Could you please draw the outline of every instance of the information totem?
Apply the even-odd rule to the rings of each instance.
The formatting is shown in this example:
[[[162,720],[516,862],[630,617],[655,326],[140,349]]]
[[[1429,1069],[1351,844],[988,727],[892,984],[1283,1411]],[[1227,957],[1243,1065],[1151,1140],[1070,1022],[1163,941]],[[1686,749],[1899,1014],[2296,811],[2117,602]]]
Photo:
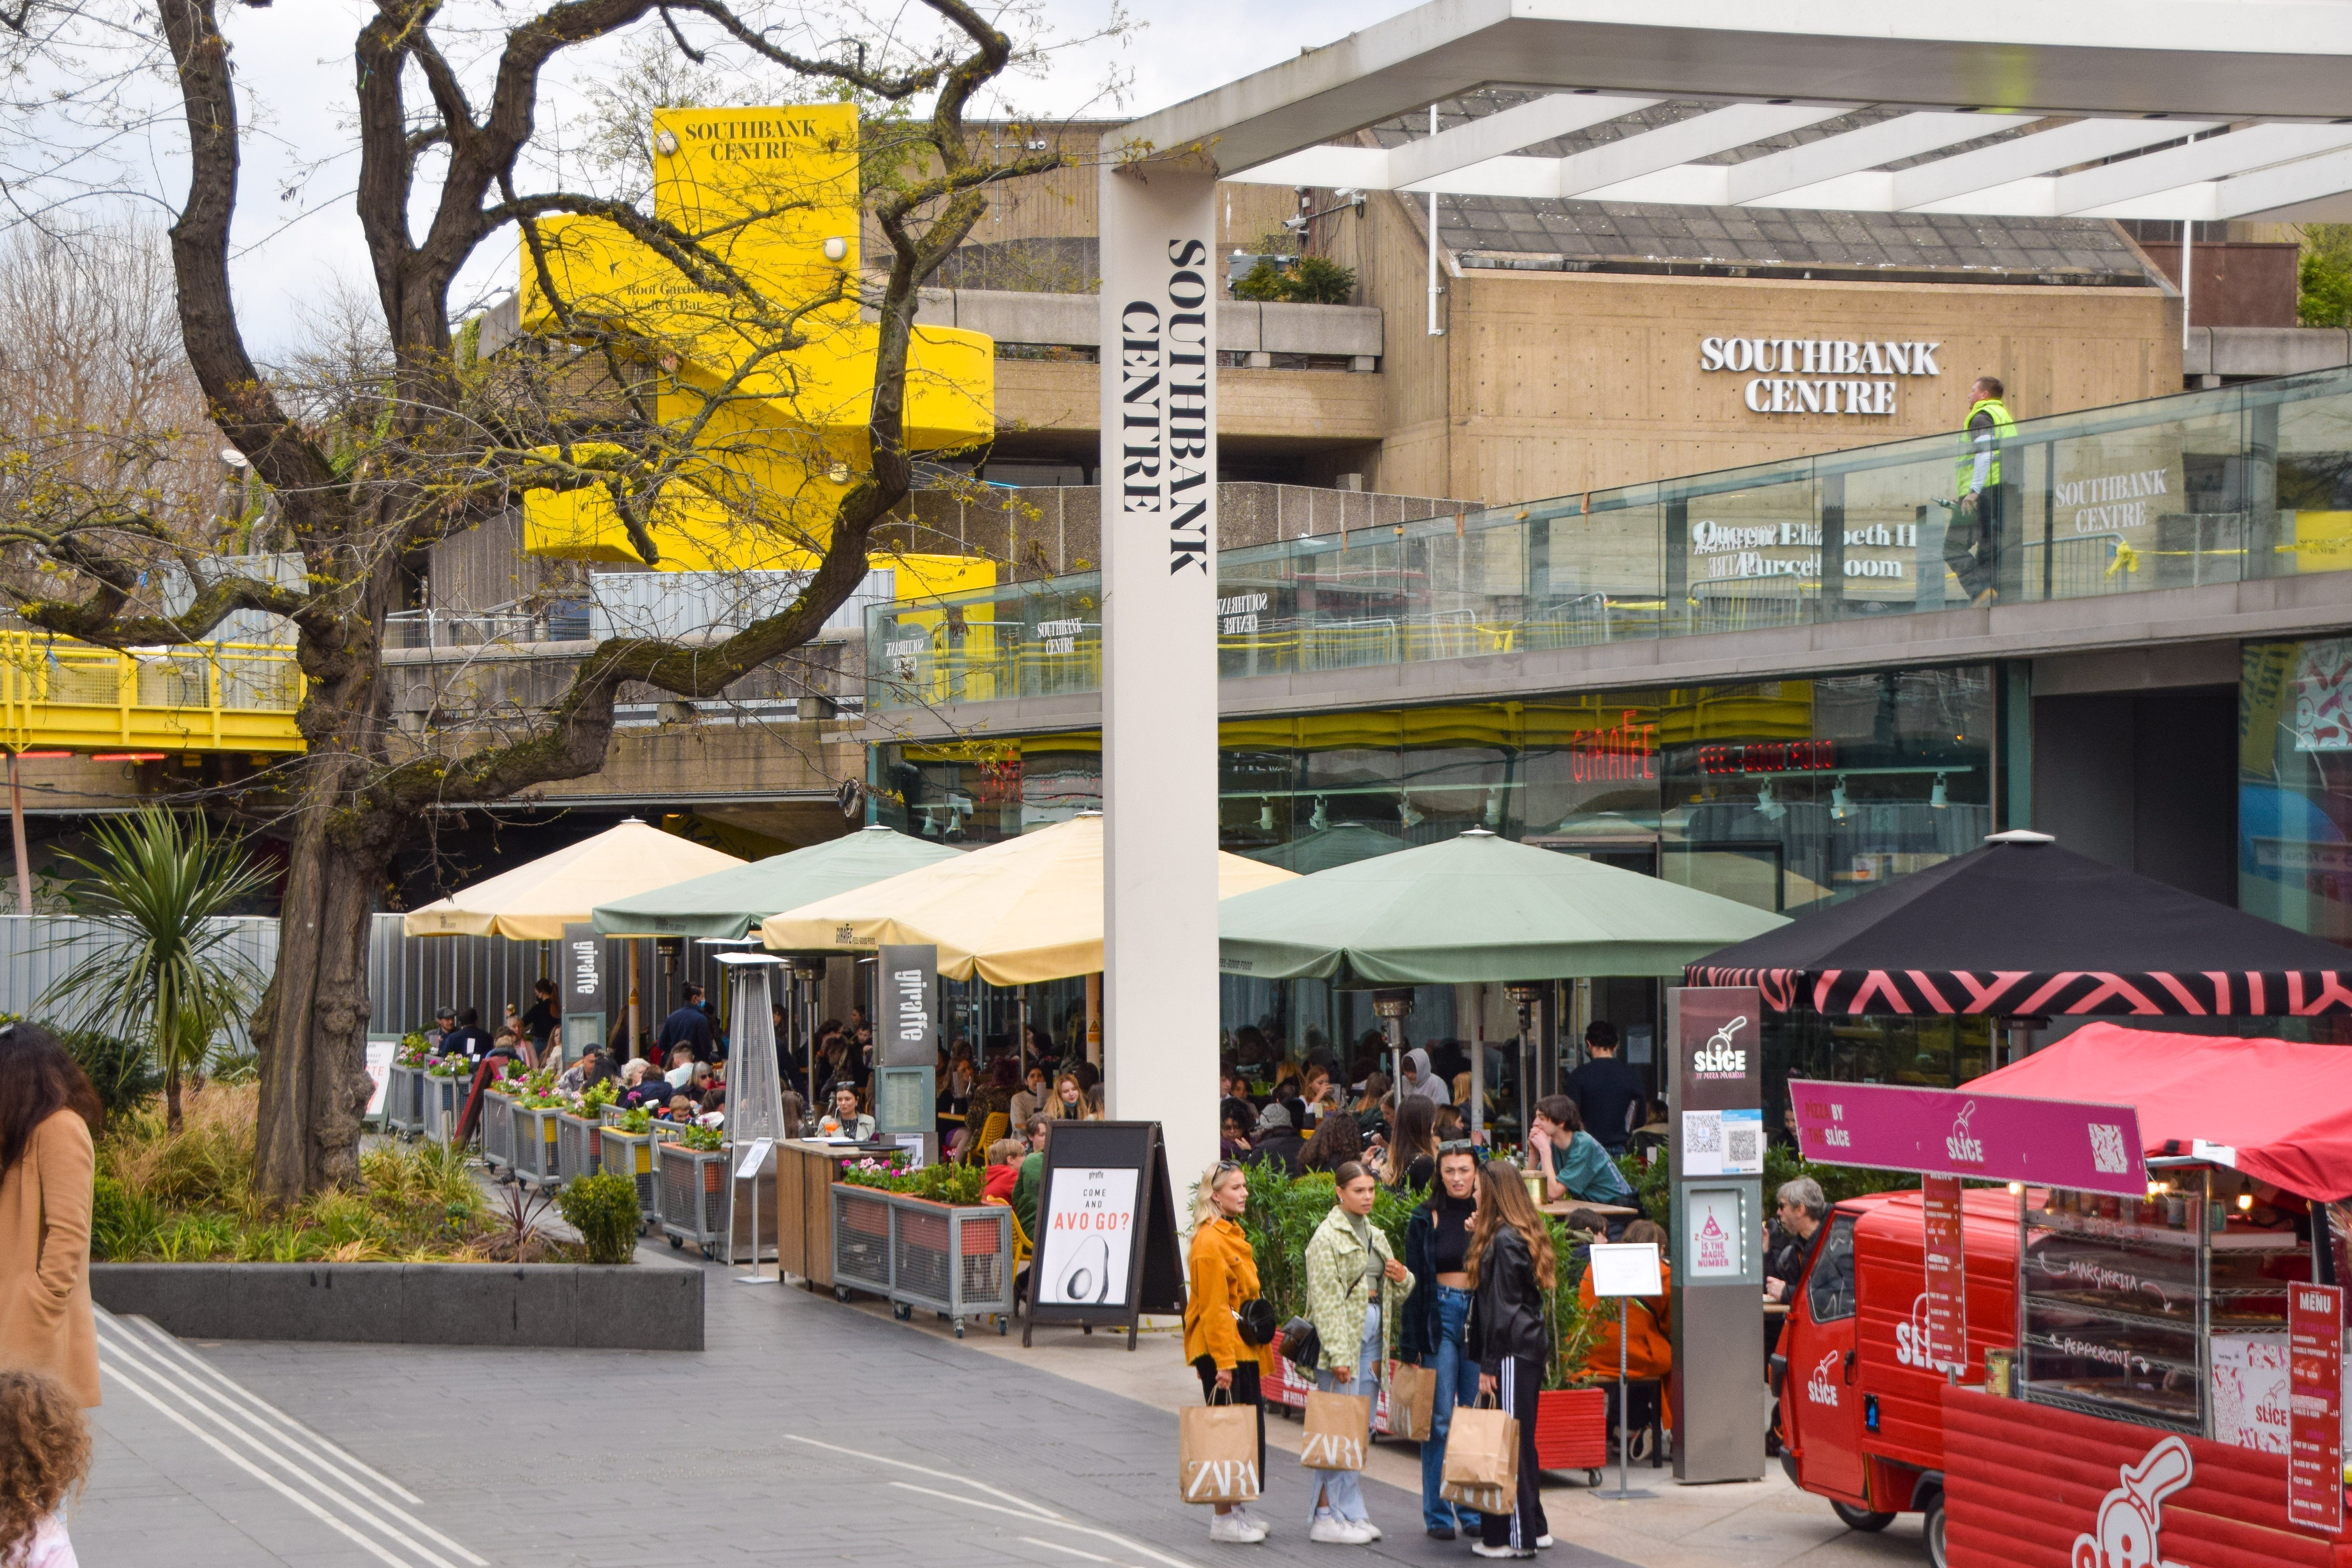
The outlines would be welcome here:
[[[572,922],[564,925],[558,979],[562,1008],[562,1030],[566,1057],[575,1058],[583,1049],[605,1046],[606,1004],[604,973],[606,940],[588,922]]]
[[[940,1038],[936,945],[907,944],[880,946],[876,1037],[879,1060],[874,1067],[873,1110],[877,1136],[888,1142],[920,1134],[926,1165],[939,1160],[936,1067]]]
[[[1678,987],[1667,991],[1668,1031],[1674,1049],[1670,1098],[1675,1127],[1669,1146],[1671,1206],[1674,1473],[1678,1483],[1756,1480],[1763,1475],[1766,1394],[1758,1373],[1762,1340],[1764,1130],[1759,990],[1740,987]]]

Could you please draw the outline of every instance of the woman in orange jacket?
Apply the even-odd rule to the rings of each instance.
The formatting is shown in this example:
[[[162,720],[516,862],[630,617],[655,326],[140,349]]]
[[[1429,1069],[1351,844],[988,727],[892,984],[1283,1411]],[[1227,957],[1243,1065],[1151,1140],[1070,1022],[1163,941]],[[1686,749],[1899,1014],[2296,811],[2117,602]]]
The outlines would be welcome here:
[[[1660,1400],[1663,1419],[1664,1382],[1672,1373],[1671,1300],[1671,1266],[1663,1260],[1668,1239],[1663,1227],[1646,1219],[1628,1224],[1622,1237],[1625,1243],[1653,1242],[1661,1248],[1661,1278],[1670,1294],[1651,1298],[1633,1298],[1625,1301],[1626,1345],[1625,1374],[1629,1380],[1656,1379],[1661,1386],[1654,1396],[1645,1390],[1630,1390],[1633,1419],[1626,1421],[1624,1429],[1645,1428],[1637,1434],[1646,1445],[1647,1406],[1652,1397]],[[1619,1326],[1615,1301],[1601,1309],[1594,1294],[1589,1268],[1579,1285],[1580,1303],[1598,1326],[1582,1366],[1586,1374],[1607,1388],[1613,1410],[1619,1365]]]
[[[1235,1403],[1256,1406],[1258,1472],[1265,1476],[1265,1440],[1261,1377],[1272,1374],[1267,1347],[1248,1345],[1239,1335],[1237,1314],[1243,1304],[1259,1296],[1260,1284],[1253,1250],[1240,1222],[1248,1202],[1245,1173],[1238,1163],[1223,1161],[1204,1173],[1198,1186],[1190,1260],[1190,1289],[1183,1321],[1183,1353],[1199,1373],[1206,1399],[1213,1403],[1222,1391]],[[1218,1504],[1212,1523],[1212,1541],[1227,1543],[1255,1543],[1265,1540],[1270,1527],[1239,1504]]]

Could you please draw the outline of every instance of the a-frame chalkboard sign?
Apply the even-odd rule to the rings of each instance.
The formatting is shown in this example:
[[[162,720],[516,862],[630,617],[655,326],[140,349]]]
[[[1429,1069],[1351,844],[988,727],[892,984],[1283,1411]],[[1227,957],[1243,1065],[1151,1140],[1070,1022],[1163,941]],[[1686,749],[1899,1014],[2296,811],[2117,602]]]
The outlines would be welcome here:
[[[1045,1155],[1024,1334],[1025,1348],[1036,1325],[1125,1326],[1132,1351],[1140,1314],[1181,1314],[1185,1300],[1184,1273],[1166,1156],[1157,1121],[1055,1121]]]

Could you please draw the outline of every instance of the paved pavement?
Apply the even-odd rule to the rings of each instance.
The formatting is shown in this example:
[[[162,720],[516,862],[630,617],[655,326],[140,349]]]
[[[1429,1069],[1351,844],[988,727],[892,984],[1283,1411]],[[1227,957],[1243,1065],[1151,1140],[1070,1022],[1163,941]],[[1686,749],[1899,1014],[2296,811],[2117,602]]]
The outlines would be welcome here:
[[[1418,1528],[1417,1467],[1410,1446],[1377,1446],[1367,1502],[1388,1539],[1370,1548],[1311,1547],[1306,1539],[1307,1474],[1275,1457],[1262,1513],[1277,1530],[1262,1547],[1213,1546],[1203,1510],[1174,1500],[1174,1408],[1199,1396],[1171,1334],[1150,1334],[1131,1355],[1118,1337],[1041,1330],[1034,1351],[984,1331],[959,1343],[936,1321],[893,1322],[878,1305],[845,1307],[792,1287],[744,1287],[709,1266],[708,1349],[701,1353],[177,1342],[136,1320],[100,1322],[105,1392],[94,1474],[71,1526],[86,1565],[453,1568],[786,1563],[904,1553],[963,1568],[1219,1568],[1223,1564],[1330,1564],[1354,1551],[1391,1563],[1470,1563],[1465,1544],[1430,1542]],[[1924,1564],[1914,1523],[1872,1537],[1843,1532],[1823,1505],[1773,1479],[1740,1487],[1675,1488],[1656,1471],[1650,1500],[1608,1504],[1575,1483],[1546,1490],[1558,1546],[1536,1568],[1835,1567]],[[1275,1420],[1269,1442],[1296,1450],[1297,1424]],[[640,1258],[652,1265],[701,1267],[650,1247]]]

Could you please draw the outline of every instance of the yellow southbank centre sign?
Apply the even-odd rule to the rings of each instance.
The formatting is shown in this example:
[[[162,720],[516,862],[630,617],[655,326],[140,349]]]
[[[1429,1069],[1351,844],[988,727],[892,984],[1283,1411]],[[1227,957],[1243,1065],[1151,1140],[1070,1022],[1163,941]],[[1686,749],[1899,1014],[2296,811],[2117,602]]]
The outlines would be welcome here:
[[[769,313],[799,310],[800,346],[778,351],[776,331],[755,321],[757,309],[726,293],[699,288],[661,256],[607,219],[563,216],[541,224],[541,242],[557,294],[580,329],[619,325],[651,341],[658,358],[653,411],[674,428],[708,416],[678,479],[665,487],[652,524],[662,567],[673,570],[791,569],[815,565],[849,480],[866,468],[878,330],[859,316],[859,122],[853,105],[661,111],[653,116],[656,216],[699,240],[766,298]],[[978,332],[921,326],[910,345],[904,427],[909,450],[949,450],[975,445],[993,434],[993,342]],[[605,493],[593,488],[527,500],[524,548],[532,554],[617,563],[640,561]],[[930,593],[993,581],[986,563],[952,557],[894,557],[888,561]],[[520,324],[526,332],[560,339],[566,331],[527,246],[520,256]],[[635,460],[616,446],[580,445],[574,459],[624,467]]]

